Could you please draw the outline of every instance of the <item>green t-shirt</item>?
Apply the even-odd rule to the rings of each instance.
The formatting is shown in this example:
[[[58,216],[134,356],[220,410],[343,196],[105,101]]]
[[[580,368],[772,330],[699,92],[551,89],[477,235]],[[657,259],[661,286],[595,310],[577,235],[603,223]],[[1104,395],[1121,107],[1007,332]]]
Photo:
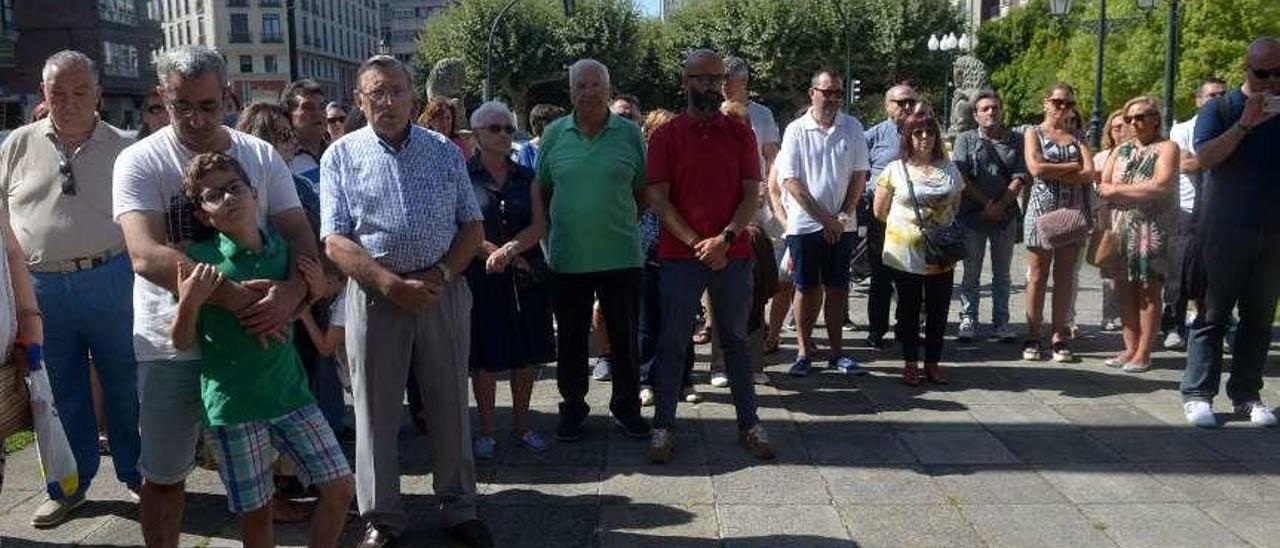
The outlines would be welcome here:
[[[202,355],[201,391],[207,422],[214,427],[277,418],[313,401],[299,357],[292,342],[292,329],[288,330],[289,341],[272,341],[266,349],[242,328],[234,313],[211,305],[200,307],[197,322],[198,339]],[[242,248],[223,234],[191,245],[186,254],[196,262],[211,264],[229,280],[242,281],[257,279],[284,280],[289,271],[289,246],[279,235],[263,233],[264,247],[261,254]]]
[[[645,184],[645,153],[642,133],[636,125],[616,115],[610,114],[606,126],[594,138],[588,139],[577,127],[573,113],[554,122],[545,129],[539,148],[538,182],[552,191],[549,215],[549,263],[552,270],[562,273],[581,273],[641,267],[643,259],[640,244],[637,203],[633,194]]]

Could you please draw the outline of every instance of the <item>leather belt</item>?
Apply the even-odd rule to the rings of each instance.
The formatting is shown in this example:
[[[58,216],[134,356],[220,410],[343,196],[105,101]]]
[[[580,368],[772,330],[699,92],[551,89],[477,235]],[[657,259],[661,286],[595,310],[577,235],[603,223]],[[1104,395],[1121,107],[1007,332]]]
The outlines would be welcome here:
[[[118,250],[110,250],[96,255],[60,261],[45,261],[35,265],[28,265],[30,272],[69,274],[94,269],[107,263],[121,252]]]

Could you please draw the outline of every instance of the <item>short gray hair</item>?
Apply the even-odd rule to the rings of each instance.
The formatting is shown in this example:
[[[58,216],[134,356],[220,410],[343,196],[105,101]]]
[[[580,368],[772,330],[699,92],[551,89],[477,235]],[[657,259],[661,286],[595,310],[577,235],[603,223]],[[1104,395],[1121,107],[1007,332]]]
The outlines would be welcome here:
[[[81,52],[74,50],[62,50],[48,57],[43,67],[41,76],[43,81],[48,81],[52,72],[58,69],[65,69],[75,65],[79,65],[85,68],[90,74],[96,84],[98,81],[98,76],[96,66],[90,57]]]
[[[895,91],[901,90],[905,90],[914,95],[916,92],[912,86],[908,84],[898,84],[893,86],[892,86],[885,92],[884,99],[886,103],[890,101]],[[976,106],[976,99],[974,103]]]
[[[748,65],[742,58],[735,56],[726,56],[723,61],[725,66],[726,74],[727,78],[736,80],[741,79],[747,79],[751,76]]]
[[[507,117],[513,127],[516,123],[516,117],[505,103],[495,100],[491,100],[480,105],[471,115],[469,120],[471,128],[476,128],[482,125],[481,122],[492,115],[498,114]]]
[[[840,76],[833,69],[827,68],[821,68],[816,71],[811,78],[811,88],[816,88],[818,84],[818,81],[824,74],[830,77],[832,81],[843,83]]]
[[[399,70],[404,74],[409,84],[410,90],[413,91],[413,77],[408,67],[401,60],[389,55],[379,54],[371,57],[362,63],[358,68],[356,72],[356,80],[357,91],[359,91],[360,82],[364,74],[374,69],[386,71]]]
[[[582,72],[588,70],[599,70],[603,76],[607,88],[610,82],[609,70],[604,64],[596,60],[587,58],[588,59],[581,59],[575,62],[569,67],[568,71],[570,87],[572,88],[574,83]]]
[[[198,45],[186,45],[169,49],[158,56],[155,64],[158,80],[161,85],[166,85],[169,77],[176,74],[189,80],[210,72],[217,74],[220,86],[228,85],[226,63],[221,54],[209,47]]]

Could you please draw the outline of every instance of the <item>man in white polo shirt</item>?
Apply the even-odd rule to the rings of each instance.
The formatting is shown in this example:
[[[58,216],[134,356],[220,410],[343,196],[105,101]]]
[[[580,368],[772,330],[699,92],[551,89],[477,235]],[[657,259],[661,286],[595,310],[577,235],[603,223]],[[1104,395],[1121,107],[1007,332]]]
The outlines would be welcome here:
[[[844,94],[842,80],[830,70],[820,70],[812,79],[809,94],[811,106],[806,114],[789,124],[784,135],[778,162],[778,176],[785,190],[783,201],[787,215],[786,240],[794,265],[797,292],[795,308],[799,313],[797,333],[800,347],[797,359],[789,371],[792,376],[804,376],[811,367],[811,359],[816,350],[811,336],[825,291],[825,316],[831,352],[829,364],[846,374],[865,374],[866,370],[849,356],[843,355],[843,335],[841,322],[847,307],[849,267],[855,236],[855,211],[870,169],[868,149],[861,123],[855,118],[841,112]]]

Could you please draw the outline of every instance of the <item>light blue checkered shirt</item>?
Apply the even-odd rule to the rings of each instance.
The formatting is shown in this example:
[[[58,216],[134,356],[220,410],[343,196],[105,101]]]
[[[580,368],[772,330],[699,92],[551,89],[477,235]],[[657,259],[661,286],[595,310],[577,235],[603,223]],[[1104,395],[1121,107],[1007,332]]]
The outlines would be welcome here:
[[[383,267],[400,274],[422,270],[438,262],[449,249],[460,226],[466,223],[483,221],[483,216],[476,202],[467,170],[456,146],[441,135],[412,124],[408,138],[399,150],[376,135],[369,125],[331,144],[321,159],[321,239],[333,234],[347,236],[363,247]]]

